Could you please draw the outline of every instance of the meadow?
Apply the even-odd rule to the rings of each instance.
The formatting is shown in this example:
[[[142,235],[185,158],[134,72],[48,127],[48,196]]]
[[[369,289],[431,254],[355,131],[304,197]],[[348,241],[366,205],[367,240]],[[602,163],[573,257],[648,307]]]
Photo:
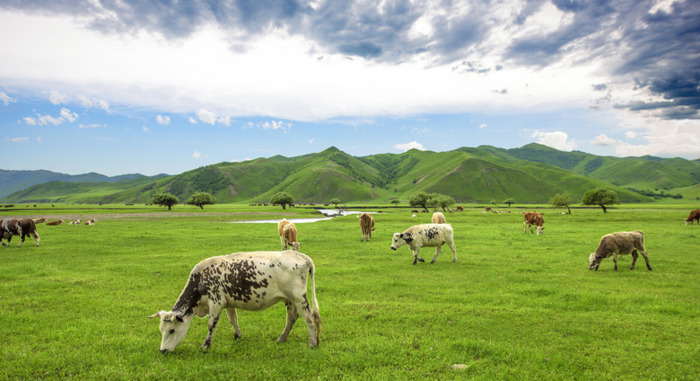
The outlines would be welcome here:
[[[172,354],[161,355],[158,322],[145,317],[173,306],[193,266],[202,259],[231,252],[281,249],[275,223],[243,224],[232,221],[316,217],[314,209],[222,204],[200,208],[178,205],[170,213],[159,207],[39,205],[35,208],[18,207],[0,212],[0,218],[23,216],[61,216],[67,222],[59,226],[38,225],[40,247],[30,238],[18,249],[19,237],[14,237],[11,247],[0,247],[0,375],[1,379],[295,379],[616,379],[698,379],[700,364],[700,256],[695,246],[700,240],[700,226],[685,226],[683,221],[694,206],[650,204],[620,205],[604,214],[600,208],[572,209],[572,215],[560,215],[561,209],[536,208],[545,213],[544,235],[523,234],[521,211],[536,207],[512,208],[513,213],[481,214],[481,208],[465,208],[465,212],[445,214],[455,233],[458,262],[452,263],[450,250],[445,247],[434,265],[428,263],[435,250],[427,247],[420,254],[427,261],[413,266],[409,249],[390,250],[392,234],[431,219],[425,212],[412,219],[409,208],[349,207],[375,213],[376,227],[371,242],[361,242],[357,216],[351,215],[320,222],[297,224],[302,251],[313,258],[316,268],[316,292],[324,325],[318,349],[309,349],[307,326],[299,319],[285,344],[275,343],[286,322],[282,303],[262,312],[238,311],[243,338],[234,340],[231,326],[223,316],[208,352],[199,349],[207,334],[207,320],[195,317],[185,338]],[[630,272],[631,256],[621,256],[616,273],[611,259],[604,259],[598,271],[588,271],[588,257],[604,234],[626,230],[643,230],[653,272],[647,270],[641,257]],[[95,226],[68,226],[68,218],[98,218]]]

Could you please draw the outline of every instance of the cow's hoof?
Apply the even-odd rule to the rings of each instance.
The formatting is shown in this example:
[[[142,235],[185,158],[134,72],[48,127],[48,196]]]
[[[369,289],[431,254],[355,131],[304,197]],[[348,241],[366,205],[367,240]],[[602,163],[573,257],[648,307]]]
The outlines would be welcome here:
[[[435,260],[433,260],[429,263],[434,264],[435,262]]]

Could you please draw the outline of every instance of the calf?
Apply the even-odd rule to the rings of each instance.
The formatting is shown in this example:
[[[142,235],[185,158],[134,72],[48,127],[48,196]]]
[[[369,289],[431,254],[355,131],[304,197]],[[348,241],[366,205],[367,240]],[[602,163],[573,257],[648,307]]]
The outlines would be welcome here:
[[[267,252],[240,252],[202,260],[192,269],[188,281],[171,311],[160,311],[148,318],[159,317],[162,336],[160,348],[161,353],[172,352],[185,336],[193,316],[203,317],[209,314],[208,325],[208,334],[201,348],[209,349],[221,312],[225,309],[234,330],[234,338],[241,338],[236,309],[256,311],[265,309],[281,301],[285,303],[287,316],[286,325],[277,342],[285,342],[289,333],[300,313],[307,326],[310,337],[310,347],[317,347],[321,328],[321,318],[315,292],[315,269],[312,259],[306,255],[295,251]],[[311,280],[311,306],[307,298],[307,278],[310,274]]]
[[[434,263],[440,252],[443,244],[448,244],[453,253],[453,262],[456,262],[456,249],[453,240],[453,228],[448,224],[425,224],[413,226],[401,233],[394,233],[391,249],[395,250],[407,244],[413,252],[414,259],[413,266],[418,261],[425,262],[419,255],[421,247],[436,247],[435,255],[430,263]]]
[[[612,256],[615,265],[613,270],[617,270],[617,259],[618,255],[632,254],[632,263],[629,270],[633,270],[638,256],[638,251],[641,253],[645,260],[648,270],[652,270],[649,262],[648,255],[644,246],[644,233],[641,231],[635,231],[633,232],[620,232],[609,234],[603,236],[595,252],[590,254],[589,259],[589,270],[598,270],[600,264],[603,259]]]
[[[69,223],[71,225],[80,225],[81,223],[80,219],[77,219]]]
[[[26,236],[31,235],[35,240],[36,246],[39,247],[39,236],[37,231],[35,222],[32,219],[27,218],[23,219],[5,219],[0,222],[0,241],[4,246],[5,244],[1,239],[7,239],[8,248],[11,242],[12,236],[17,235],[21,236],[21,241],[18,247],[21,247],[24,241]]]
[[[278,224],[278,232],[282,246],[282,250],[287,250],[288,246],[293,250],[298,251],[300,247],[301,243],[297,241],[297,230],[294,224],[290,221],[283,219]]]
[[[692,211],[691,211],[689,216],[688,217],[685,221],[686,226],[687,225],[692,225],[694,221],[695,222],[697,222],[699,226],[700,224],[700,209],[696,209]]]
[[[446,223],[446,220],[444,214],[440,212],[436,212],[432,215],[431,222],[435,224],[442,224]]]
[[[524,224],[523,222],[524,233],[527,233],[527,228],[530,228],[531,233],[534,233],[532,227],[534,224],[536,227],[537,235],[543,234],[543,229],[544,229],[543,225],[544,221],[542,215],[535,212],[528,212],[524,214]]]
[[[371,237],[372,233],[375,229],[374,227],[375,221],[373,217],[368,213],[362,213],[360,217],[359,223],[361,227],[361,233],[362,231],[361,240],[362,243],[365,238],[369,241]]]

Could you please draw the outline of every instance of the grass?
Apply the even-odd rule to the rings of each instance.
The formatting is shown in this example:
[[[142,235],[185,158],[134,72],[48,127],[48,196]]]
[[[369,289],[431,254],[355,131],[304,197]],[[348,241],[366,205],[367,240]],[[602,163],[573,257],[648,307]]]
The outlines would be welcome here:
[[[621,206],[605,214],[599,209],[574,209],[572,216],[545,210],[545,235],[523,234],[521,214],[482,214],[477,208],[446,215],[454,228],[458,262],[452,263],[450,250],[445,248],[435,264],[421,263],[414,266],[408,248],[390,251],[391,234],[430,220],[427,213],[411,219],[410,209],[383,209],[375,217],[377,224],[372,241],[361,243],[357,217],[349,216],[313,223],[297,224],[302,251],[313,258],[317,269],[316,289],[324,324],[319,348],[308,350],[308,332],[300,320],[284,345],[275,343],[284,325],[284,307],[280,304],[261,312],[238,312],[243,338],[234,342],[232,329],[223,317],[208,353],[198,350],[206,335],[206,319],[195,319],[181,345],[170,355],[159,354],[160,335],[157,322],[145,318],[156,311],[172,307],[194,265],[204,258],[239,251],[280,249],[274,224],[233,224],[232,220],[309,217],[314,211],[224,204],[204,208],[176,206],[169,216],[163,208],[138,206],[128,209],[132,216],[115,218],[126,206],[44,206],[0,212],[5,216],[65,214],[83,216],[101,214],[95,226],[38,226],[42,244],[37,249],[30,238],[22,247],[0,248],[0,379],[191,379],[203,377],[246,379],[635,379],[696,379],[700,363],[700,259],[695,248],[700,228],[682,224],[690,209],[668,205]],[[622,256],[616,273],[611,259],[605,259],[597,272],[587,270],[589,256],[603,234],[622,230],[644,230],[653,272],[648,272],[641,257],[634,271],[629,271],[630,256]],[[428,247],[420,253],[429,261],[434,251]]]

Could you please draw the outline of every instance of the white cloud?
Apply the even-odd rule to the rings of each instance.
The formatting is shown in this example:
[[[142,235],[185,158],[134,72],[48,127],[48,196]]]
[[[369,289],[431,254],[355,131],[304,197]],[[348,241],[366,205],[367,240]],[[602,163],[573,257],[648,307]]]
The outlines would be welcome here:
[[[604,134],[599,134],[601,135],[596,136],[590,143],[594,145],[601,146],[615,146],[616,144],[616,140],[611,138],[610,138]]]
[[[52,104],[57,105],[65,102],[66,98],[66,96],[57,91],[53,90],[52,90],[50,94],[49,99]]]
[[[483,129],[487,127],[488,125],[489,124],[484,124],[486,123],[482,124],[478,127],[481,129]]]
[[[99,100],[98,103],[99,107],[103,109],[105,111],[110,112],[109,106],[110,108],[110,106],[108,102],[104,100]]]
[[[424,146],[416,141],[413,141],[408,143],[402,144],[397,144],[393,146],[393,148],[398,150],[407,151],[411,149],[417,149],[423,151],[427,150],[423,147]]]
[[[56,118],[49,115],[43,115],[37,114],[38,121],[36,122],[40,125],[43,125],[52,124],[56,126],[62,124],[65,120],[61,117]]]
[[[156,116],[156,120],[158,124],[163,125],[169,125],[170,123],[170,117],[168,116],[163,116],[159,114],[159,115]]]
[[[538,143],[560,150],[567,151],[571,151],[579,147],[574,139],[569,140],[567,133],[562,131],[547,132],[543,132],[535,130],[531,137],[535,137],[538,139]]]
[[[196,150],[195,150],[191,157],[195,159],[199,159],[203,158],[202,154]],[[205,155],[204,157],[206,157]]]
[[[243,162],[253,160],[252,158],[247,157],[241,160],[239,159],[233,159],[232,162]]]
[[[13,138],[10,138],[10,141],[14,143],[23,142],[29,140],[29,138],[27,137],[17,137]]]
[[[83,129],[86,128],[97,128],[106,127],[106,125],[100,124],[89,124],[87,125],[79,124],[78,127]]]
[[[190,117],[189,116],[189,120],[188,118],[189,123],[194,124],[198,124],[198,123],[194,118]]]
[[[626,131],[625,134],[626,137],[632,139],[636,138],[637,136],[637,132],[635,131]]]
[[[216,114],[205,109],[200,109],[197,113],[199,120],[205,123],[213,125],[216,123]]]
[[[42,142],[42,137],[40,136],[38,137],[37,138],[37,142],[40,143]]]
[[[24,117],[23,119],[25,123],[25,124],[30,125],[37,125],[37,121],[34,118],[30,117]]]
[[[2,101],[6,106],[13,102],[17,101],[5,93],[4,92],[0,92],[0,101]]]
[[[313,143],[315,139],[311,138],[313,139],[309,139],[308,142],[309,144],[313,144]]]
[[[150,131],[146,126],[142,126],[142,131],[146,133],[149,133]]]
[[[73,122],[77,119],[79,118],[78,114],[70,111],[70,110],[66,108],[61,108],[60,113],[61,117],[69,121],[69,122]]]

